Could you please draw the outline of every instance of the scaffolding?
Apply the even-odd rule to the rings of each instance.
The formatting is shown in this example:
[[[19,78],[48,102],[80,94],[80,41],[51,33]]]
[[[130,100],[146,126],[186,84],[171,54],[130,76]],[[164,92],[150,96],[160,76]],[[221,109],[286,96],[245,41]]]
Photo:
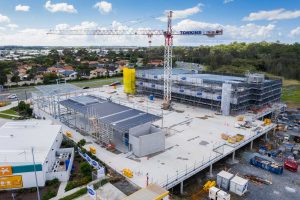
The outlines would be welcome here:
[[[102,98],[98,96],[89,94],[91,95],[82,95],[69,98],[59,102],[60,105],[67,110],[62,116],[61,121],[71,127],[73,127],[81,133],[92,135],[96,142],[106,147],[111,146],[122,152],[129,152],[129,129],[140,125],[158,120],[159,116],[148,113],[132,108],[112,102],[111,99]]]
[[[177,69],[173,71],[172,80],[172,98],[173,100],[198,106],[203,106],[224,114],[238,114],[252,108],[256,109],[280,101],[282,81],[278,79],[276,80],[266,79],[263,75],[257,74],[248,74],[245,76],[236,76],[220,74],[196,73],[186,70],[181,70]],[[137,93],[156,96],[162,98],[163,86],[163,77],[162,70],[156,69],[152,70],[143,70],[137,71],[136,76],[137,82],[136,80]],[[227,84],[227,88],[223,86]]]

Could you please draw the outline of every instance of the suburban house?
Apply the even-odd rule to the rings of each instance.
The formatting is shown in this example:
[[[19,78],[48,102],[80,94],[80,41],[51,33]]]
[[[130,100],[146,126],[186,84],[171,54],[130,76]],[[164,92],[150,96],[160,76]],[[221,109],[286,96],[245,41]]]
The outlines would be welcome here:
[[[107,76],[108,71],[106,70],[108,69],[102,68],[96,68],[98,69],[92,70],[91,69],[90,74],[89,78],[94,78],[98,77]]]
[[[59,76],[62,76],[70,80],[76,79],[78,74],[79,73],[75,72],[73,67],[71,66],[64,66],[60,67],[55,66],[47,68],[47,72],[50,73],[55,73]]]
[[[163,66],[163,60],[155,59],[154,60],[150,60],[147,64],[155,67],[162,66]]]

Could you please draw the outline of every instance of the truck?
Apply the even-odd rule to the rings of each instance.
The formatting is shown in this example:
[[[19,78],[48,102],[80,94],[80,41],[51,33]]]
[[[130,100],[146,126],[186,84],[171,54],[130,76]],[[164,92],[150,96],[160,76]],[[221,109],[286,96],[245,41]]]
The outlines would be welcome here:
[[[275,162],[274,160],[268,157],[258,154],[254,154],[250,160],[250,164],[255,166],[269,171],[276,174],[282,174],[283,172],[283,165]]]

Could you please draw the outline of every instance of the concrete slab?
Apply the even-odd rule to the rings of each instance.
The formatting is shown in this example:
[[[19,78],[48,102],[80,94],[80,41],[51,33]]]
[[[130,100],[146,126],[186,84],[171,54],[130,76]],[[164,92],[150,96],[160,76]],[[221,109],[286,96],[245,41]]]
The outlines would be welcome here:
[[[103,199],[116,200],[121,200],[125,198],[127,196],[118,189],[110,183],[106,183],[105,185],[101,187],[97,190],[96,189],[97,195],[97,200]],[[83,196],[82,196],[79,198],[76,199],[85,200],[89,200],[92,198],[87,194]]]
[[[147,183],[147,174],[149,183],[155,183],[168,189],[172,187],[200,171],[234,151],[247,144],[254,139],[273,129],[276,125],[262,126],[263,122],[255,120],[254,125],[261,128],[261,132],[257,132],[254,127],[247,129],[236,128],[237,121],[235,116],[223,116],[215,114],[215,112],[210,110],[179,103],[173,103],[173,111],[161,111],[162,100],[158,99],[150,101],[148,97],[143,96],[129,97],[123,93],[123,88],[119,86],[116,90],[111,87],[102,87],[96,90],[92,90],[89,94],[99,95],[103,98],[108,98],[117,103],[158,115],[163,115],[163,119],[155,122],[154,124],[164,129],[166,136],[166,148],[164,152],[158,153],[151,156],[140,158],[135,158],[129,154],[115,154],[101,147],[95,143],[91,137],[81,135],[75,131],[65,126],[66,130],[72,130],[74,140],[78,141],[83,138],[91,142],[84,147],[88,150],[90,146],[96,147],[96,156],[101,160],[120,173],[125,168],[129,168],[134,172],[134,176],[128,180],[140,187],[145,187]],[[230,144],[221,138],[222,132],[232,136],[238,134],[244,135],[244,140],[235,144]]]

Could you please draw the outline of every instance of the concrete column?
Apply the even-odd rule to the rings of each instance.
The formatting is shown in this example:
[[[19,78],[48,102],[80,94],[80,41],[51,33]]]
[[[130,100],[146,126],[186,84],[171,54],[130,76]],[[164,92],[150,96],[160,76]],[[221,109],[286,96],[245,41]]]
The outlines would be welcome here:
[[[254,149],[253,148],[253,139],[250,143],[250,150]]]
[[[209,176],[212,177],[213,177],[212,171],[213,169],[212,168],[212,164],[210,165],[210,169]]]
[[[232,156],[232,160],[234,163],[235,159],[235,151],[233,151]]]
[[[180,184],[180,194],[183,194],[183,180]]]

